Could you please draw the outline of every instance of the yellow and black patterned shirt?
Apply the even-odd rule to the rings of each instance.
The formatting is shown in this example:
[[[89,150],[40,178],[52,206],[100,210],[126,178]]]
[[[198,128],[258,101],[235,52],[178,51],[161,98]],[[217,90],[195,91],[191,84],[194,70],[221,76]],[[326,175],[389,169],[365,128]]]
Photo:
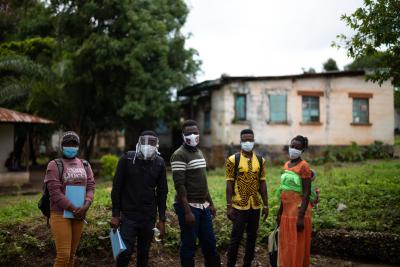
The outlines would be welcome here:
[[[237,178],[234,177],[235,173],[235,154],[229,157],[226,162],[226,181],[235,181],[234,186],[234,194],[232,197],[232,207],[241,210],[256,209],[260,209],[262,206],[262,201],[261,196],[259,192],[260,180],[266,180],[265,175],[266,163],[264,157],[262,160],[262,169],[261,178],[259,178],[259,174],[260,166],[259,162],[255,153],[253,153],[252,159],[249,159],[242,154],[241,153],[240,160],[238,165]]]

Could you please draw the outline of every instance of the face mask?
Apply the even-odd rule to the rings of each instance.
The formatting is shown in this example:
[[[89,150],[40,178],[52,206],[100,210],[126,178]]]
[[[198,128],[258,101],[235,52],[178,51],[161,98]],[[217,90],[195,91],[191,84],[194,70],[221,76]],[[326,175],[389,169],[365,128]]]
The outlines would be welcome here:
[[[196,147],[199,143],[199,135],[192,134],[187,136],[183,135],[184,142],[188,145],[194,147]]]
[[[151,145],[141,145],[140,148],[141,153],[142,153],[145,160],[151,159],[154,155],[156,152],[156,147],[155,147]]]
[[[248,152],[252,151],[254,146],[254,142],[246,141],[248,142],[241,142],[241,149],[246,152]]]
[[[290,148],[289,146],[289,155],[290,159],[296,159],[300,157],[302,153],[302,151],[300,150],[294,149],[296,148]]]
[[[79,148],[77,147],[63,147],[63,155],[67,158],[72,158],[76,157]]]

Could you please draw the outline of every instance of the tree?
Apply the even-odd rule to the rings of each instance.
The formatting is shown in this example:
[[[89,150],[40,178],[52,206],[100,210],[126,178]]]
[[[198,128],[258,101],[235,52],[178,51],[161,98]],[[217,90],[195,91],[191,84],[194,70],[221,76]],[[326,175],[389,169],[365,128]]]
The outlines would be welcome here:
[[[315,69],[311,67],[307,70],[303,67],[302,70],[304,74],[309,74],[316,73],[316,70]]]
[[[180,89],[192,81],[199,67],[199,62],[193,59],[197,51],[184,48],[186,38],[180,31],[185,22],[188,11],[184,1],[163,0],[159,1],[133,1],[105,0],[100,2],[64,1],[53,0],[49,6],[56,17],[56,38],[60,43],[65,55],[71,62],[71,79],[64,85],[71,101],[65,107],[76,115],[68,124],[81,135],[84,142],[88,142],[89,154],[96,132],[113,127],[125,127],[128,147],[136,142],[140,129],[153,128],[159,119],[168,119],[175,109],[170,96],[171,88]]]
[[[323,68],[325,72],[332,71],[338,71],[339,69],[335,60],[331,58],[330,58],[324,63],[323,64]]]
[[[357,58],[351,63],[345,66],[345,70],[363,70],[372,71],[380,68],[382,65],[383,52],[379,52],[375,54],[368,56],[362,56]]]
[[[8,40],[24,39],[24,36],[43,36],[43,27],[29,27],[37,22],[48,27],[47,34],[56,40],[56,48],[51,61],[43,64],[55,74],[55,86],[58,90],[57,101],[57,119],[64,128],[77,131],[81,137],[81,148],[87,158],[91,155],[95,135],[102,131],[118,128],[126,128],[128,145],[136,142],[139,131],[145,128],[153,128],[161,118],[165,121],[178,119],[174,115],[177,109],[175,104],[171,102],[171,90],[182,88],[193,80],[201,62],[194,59],[197,51],[185,48],[186,36],[182,35],[181,30],[185,22],[188,10],[184,1],[163,0],[159,1],[115,0],[89,1],[50,0],[45,6],[40,3],[28,8],[26,12],[22,12],[15,6],[22,19],[7,36]],[[41,10],[36,17],[30,15],[34,7]],[[38,59],[32,59],[36,64]]]
[[[391,79],[394,85],[400,84],[400,17],[400,0],[364,0],[364,6],[359,8],[353,13],[349,15],[343,15],[342,19],[356,33],[351,37],[347,37],[343,35],[338,36],[339,40],[343,41],[349,56],[358,59],[365,57],[381,54],[381,60],[379,60],[377,68],[374,73],[367,75],[367,79],[381,83],[386,80]],[[335,44],[340,47],[341,45]]]

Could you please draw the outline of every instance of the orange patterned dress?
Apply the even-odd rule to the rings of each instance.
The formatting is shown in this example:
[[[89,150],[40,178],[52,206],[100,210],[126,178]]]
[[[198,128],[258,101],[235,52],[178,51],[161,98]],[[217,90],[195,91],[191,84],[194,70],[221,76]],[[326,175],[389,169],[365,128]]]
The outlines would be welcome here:
[[[300,232],[297,231],[297,217],[302,201],[302,196],[296,192],[290,191],[282,191],[281,196],[281,200],[283,207],[280,224],[279,239],[279,267],[306,267],[310,266],[310,253],[311,245],[312,223],[312,208],[310,204],[307,209],[304,218],[304,230]],[[291,168],[288,166],[289,162],[285,163],[284,168],[286,170],[292,171],[296,173],[303,179],[310,179],[312,174],[309,164],[303,160],[295,166]]]

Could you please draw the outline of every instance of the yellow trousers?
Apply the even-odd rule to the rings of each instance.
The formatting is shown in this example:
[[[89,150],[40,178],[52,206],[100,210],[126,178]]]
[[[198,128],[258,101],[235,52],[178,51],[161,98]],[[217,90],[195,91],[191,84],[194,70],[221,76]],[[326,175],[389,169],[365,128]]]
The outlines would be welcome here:
[[[83,221],[71,219],[64,218],[63,214],[53,213],[52,211],[50,218],[51,231],[55,242],[56,250],[56,258],[54,263],[54,267],[73,267],[74,263],[74,256],[80,241],[81,236],[83,228]]]

